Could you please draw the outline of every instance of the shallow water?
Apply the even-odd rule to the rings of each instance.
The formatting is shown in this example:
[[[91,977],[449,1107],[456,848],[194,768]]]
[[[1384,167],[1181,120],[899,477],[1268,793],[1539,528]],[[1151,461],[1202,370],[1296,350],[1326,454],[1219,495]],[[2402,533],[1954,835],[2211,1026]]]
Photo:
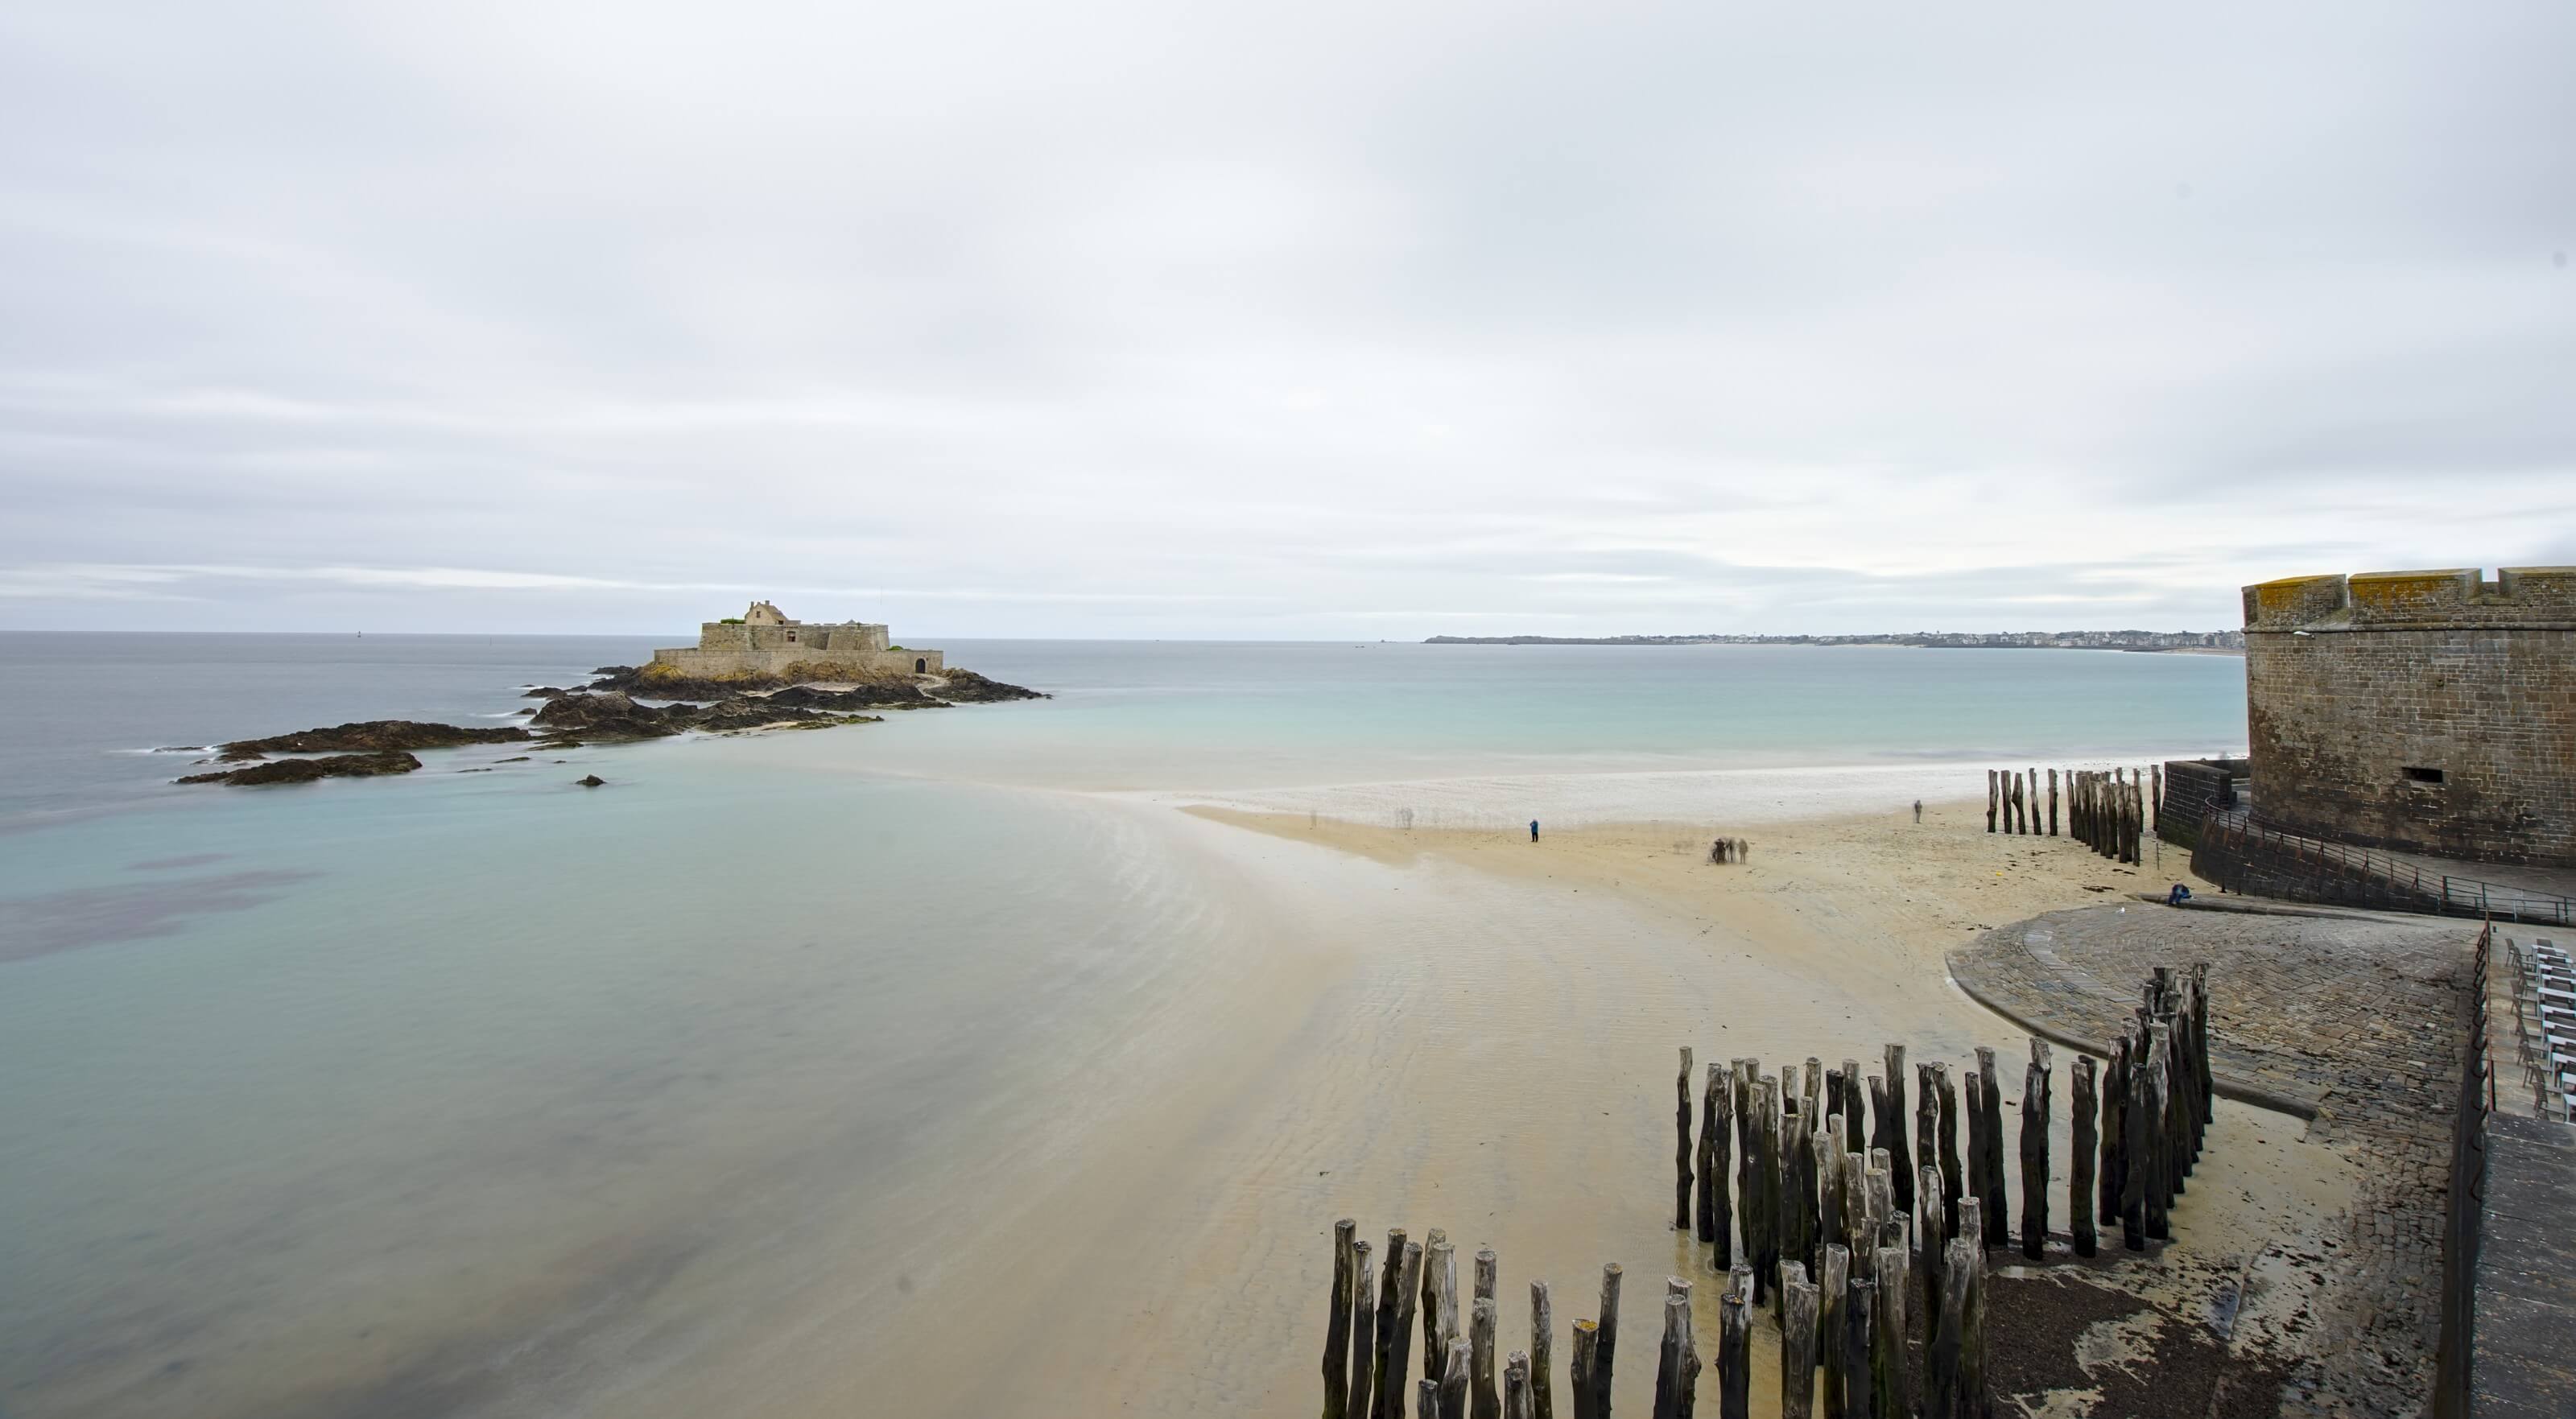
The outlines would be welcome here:
[[[1651,971],[1654,934],[1596,906],[1507,895],[1475,910],[1395,898],[1409,879],[1371,864],[1264,845],[1134,800],[1067,790],[1258,791],[1501,772],[1563,777],[1804,763],[1903,765],[1998,753],[2109,753],[2242,739],[2241,662],[2232,659],[2012,652],[989,643],[951,648],[955,661],[1059,694],[1053,701],[916,712],[860,729],[576,750],[497,767],[510,746],[431,753],[408,778],[246,791],[166,787],[187,757],[130,751],[363,718],[496,716],[520,705],[518,688],[637,658],[645,642],[594,639],[4,636],[0,669],[39,692],[0,740],[0,1218],[0,1411],[15,1416],[875,1412],[872,1395],[923,1413],[1049,1413],[1050,1380],[1105,1363],[1064,1348],[1115,1323],[984,1306],[1045,1361],[1017,1376],[950,1353],[949,1322],[1012,1267],[1023,1294],[1102,1247],[1255,1210],[1217,1172],[1139,1168],[1139,1158],[1300,1159],[1313,1143],[1232,1134],[1268,1060],[1367,1045],[1331,1012],[1434,1009],[1443,988],[1418,964],[1372,968],[1371,951],[1447,950],[1460,973],[1549,968],[1549,939],[1596,932]],[[1288,1236],[1255,1228],[1230,1262],[1135,1256],[1246,1339],[1267,1312],[1223,1299]],[[1094,1393],[1173,1413],[1230,1393],[1185,1350],[1157,1354],[1153,1380],[1110,1368]],[[1365,1072],[1343,1072],[1344,1106],[1403,1122]],[[1439,1047],[1478,1069],[1531,1021]]]

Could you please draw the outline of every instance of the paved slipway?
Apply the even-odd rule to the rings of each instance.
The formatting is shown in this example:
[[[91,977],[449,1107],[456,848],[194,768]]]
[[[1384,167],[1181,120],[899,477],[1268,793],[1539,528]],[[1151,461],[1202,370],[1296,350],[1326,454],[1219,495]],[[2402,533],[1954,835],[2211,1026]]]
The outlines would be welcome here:
[[[1975,998],[2036,1032],[2096,1055],[2131,1014],[2140,978],[2155,964],[2210,963],[2212,1067],[2220,1094],[2306,1119],[2306,1139],[2345,1155],[2356,1169],[2352,1201],[2311,1251],[2280,1243],[2245,1261],[2242,1317],[2230,1299],[2216,1333],[2235,1353],[2217,1357],[2217,1368],[2259,1372],[2262,1395],[2227,1400],[2225,1380],[2200,1412],[2269,1413],[2276,1382],[2281,1415],[2416,1415],[2426,1408],[2433,1376],[2451,1135],[2468,1028],[2475,927],[2463,922],[2362,913],[2284,915],[2186,910],[2132,903],[2055,912],[1997,929],[1948,955],[1952,977]],[[2192,1320],[2208,1282],[2186,1281],[2162,1301]],[[2111,1268],[2102,1277],[2133,1293],[2159,1289]],[[2118,1254],[2115,1228],[2105,1230],[2105,1257]],[[2293,1284],[2264,1293],[2265,1272]],[[2267,1305],[2273,1314],[2256,1324],[2250,1313]],[[2194,1199],[2177,1203],[2178,1223]]]

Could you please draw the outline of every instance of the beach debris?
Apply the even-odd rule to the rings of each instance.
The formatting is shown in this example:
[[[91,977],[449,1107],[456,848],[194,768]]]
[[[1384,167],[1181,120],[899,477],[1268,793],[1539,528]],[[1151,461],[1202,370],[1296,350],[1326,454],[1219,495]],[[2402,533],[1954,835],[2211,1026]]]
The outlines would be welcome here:
[[[605,786],[606,782],[595,774],[591,774],[575,781],[577,786],[593,788],[600,786]]]

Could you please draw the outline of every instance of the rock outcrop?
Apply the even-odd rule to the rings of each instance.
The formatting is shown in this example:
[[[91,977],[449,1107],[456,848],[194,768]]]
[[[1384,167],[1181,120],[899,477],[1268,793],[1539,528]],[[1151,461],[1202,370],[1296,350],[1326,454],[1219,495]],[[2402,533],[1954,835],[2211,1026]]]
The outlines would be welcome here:
[[[175,781],[180,784],[218,783],[239,786],[312,782],[327,777],[384,776],[411,772],[422,767],[419,759],[406,752],[386,752],[347,754],[318,758],[291,758],[262,762],[239,769],[181,777]]]
[[[992,680],[972,670],[951,669],[944,672],[932,692],[941,700],[952,703],[983,703],[1050,698],[1047,694],[1022,687]]]
[[[519,727],[480,728],[401,720],[386,720],[348,723],[259,739],[228,742],[220,747],[220,758],[229,761],[255,760],[273,753],[304,754],[327,753],[382,753],[464,745],[525,741],[533,736]]]
[[[556,738],[577,736],[582,739],[640,739],[672,736],[691,726],[686,717],[676,717],[666,710],[637,704],[629,695],[613,692],[568,694],[546,702],[529,721]]]

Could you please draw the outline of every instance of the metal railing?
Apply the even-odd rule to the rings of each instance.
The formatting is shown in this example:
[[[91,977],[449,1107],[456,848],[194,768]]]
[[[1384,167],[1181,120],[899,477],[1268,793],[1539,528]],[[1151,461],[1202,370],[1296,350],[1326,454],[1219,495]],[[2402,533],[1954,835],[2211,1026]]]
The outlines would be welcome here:
[[[2210,815],[2203,821],[2195,865],[2208,852],[2217,871],[2201,874],[2231,889],[2241,889],[2221,865],[2230,858],[2278,877],[2290,898],[2561,926],[2576,926],[2576,898],[2503,885],[2454,875],[2425,873],[2421,865],[2370,849],[2325,841],[2259,824],[2243,809]]]

